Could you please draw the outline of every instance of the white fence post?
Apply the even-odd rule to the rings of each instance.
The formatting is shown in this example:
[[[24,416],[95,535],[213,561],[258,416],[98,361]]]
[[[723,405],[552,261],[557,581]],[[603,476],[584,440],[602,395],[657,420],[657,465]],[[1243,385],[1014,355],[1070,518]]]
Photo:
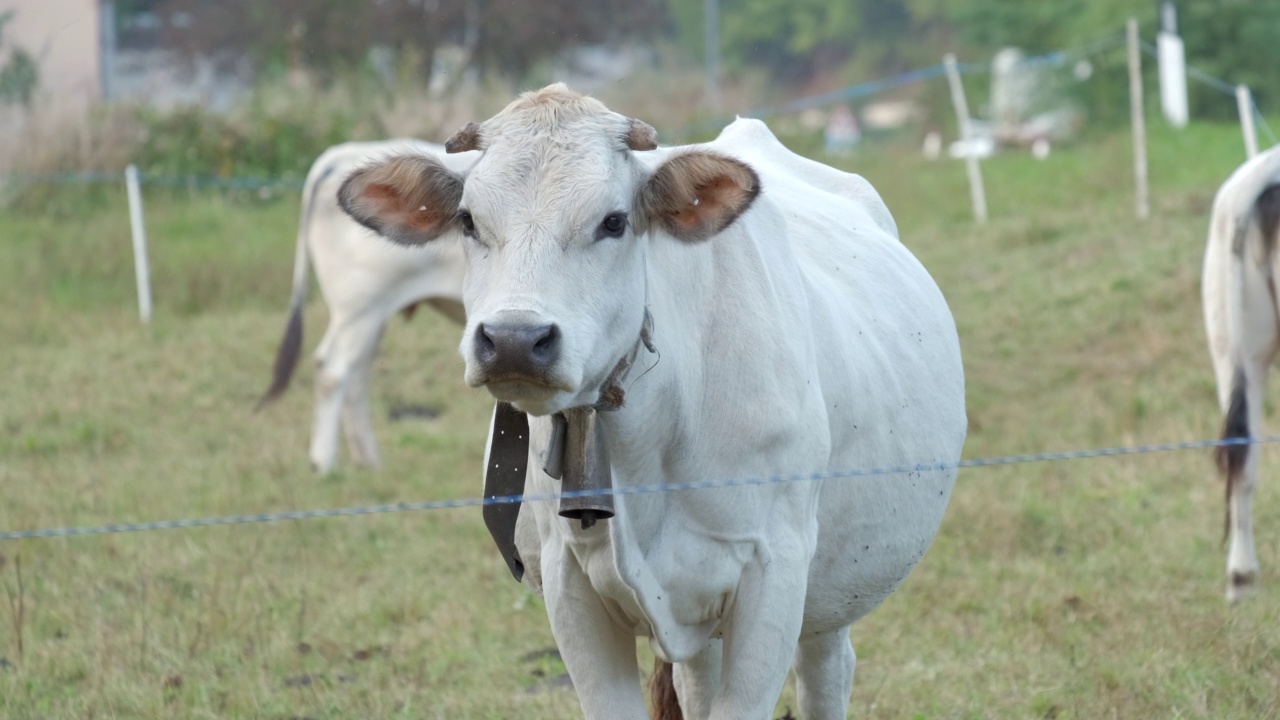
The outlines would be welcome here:
[[[1247,158],[1251,158],[1257,155],[1258,147],[1253,115],[1253,104],[1250,89],[1244,85],[1236,85],[1236,97],[1246,151]]]
[[[1131,116],[1133,132],[1136,208],[1137,218],[1144,219],[1150,216],[1145,126],[1143,111],[1143,93],[1138,28],[1137,19],[1129,18],[1127,25],[1128,51],[1128,61],[1131,101]]]
[[[977,222],[984,223],[987,219],[987,209],[985,197],[985,191],[978,158],[972,144],[972,132],[966,98],[958,70],[955,54],[949,53],[944,56],[944,63],[958,122],[958,127],[962,145],[966,150],[966,166],[974,215]]]
[[[1176,128],[1185,128],[1189,118],[1184,44],[1177,31],[1176,8],[1171,0],[1162,0],[1160,8],[1161,28],[1157,35],[1157,54],[1158,76],[1162,111],[1167,121]]]
[[[139,311],[142,322],[149,323],[151,318],[152,304],[146,238],[138,171],[135,165],[131,164],[125,170],[135,264],[135,270]]]

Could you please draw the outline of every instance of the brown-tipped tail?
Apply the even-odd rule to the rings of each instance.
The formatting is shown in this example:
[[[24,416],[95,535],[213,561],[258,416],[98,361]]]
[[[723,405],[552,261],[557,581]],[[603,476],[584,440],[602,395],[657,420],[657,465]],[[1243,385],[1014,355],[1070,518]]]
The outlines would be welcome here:
[[[291,309],[285,332],[277,352],[271,384],[255,407],[255,412],[275,400],[287,390],[300,355],[303,337],[303,306],[296,302]]]
[[[1249,415],[1247,396],[1246,378],[1242,371],[1237,370],[1234,377],[1228,408],[1225,417],[1221,436],[1223,440],[1250,438]],[[1235,484],[1247,461],[1250,446],[1246,444],[1219,445],[1214,452],[1215,461],[1225,480],[1225,490],[1227,506],[1224,528],[1224,542],[1230,528],[1230,500]]]
[[[673,665],[660,659],[655,659],[655,667],[649,682],[649,689],[651,701],[651,707],[650,716],[651,720],[683,720],[682,712],[677,699],[673,676]]]

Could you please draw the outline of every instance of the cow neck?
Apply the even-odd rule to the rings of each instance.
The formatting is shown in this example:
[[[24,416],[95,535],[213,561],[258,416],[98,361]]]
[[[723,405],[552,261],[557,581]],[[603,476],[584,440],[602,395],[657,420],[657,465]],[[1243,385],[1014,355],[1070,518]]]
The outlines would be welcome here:
[[[656,355],[657,349],[653,341],[653,322],[646,299],[643,321],[637,341],[607,376],[595,403],[567,409],[552,416],[552,434],[543,462],[543,471],[551,477],[562,481],[559,515],[580,522],[583,529],[591,528],[598,520],[613,517],[612,476],[607,447],[598,413],[615,411],[624,406],[625,394],[622,384],[630,374],[641,347]],[[519,497],[524,493],[530,441],[528,416],[508,403],[498,401],[494,414],[485,478],[483,518],[500,553],[517,581],[522,579],[524,567],[515,544],[515,533],[520,503]]]

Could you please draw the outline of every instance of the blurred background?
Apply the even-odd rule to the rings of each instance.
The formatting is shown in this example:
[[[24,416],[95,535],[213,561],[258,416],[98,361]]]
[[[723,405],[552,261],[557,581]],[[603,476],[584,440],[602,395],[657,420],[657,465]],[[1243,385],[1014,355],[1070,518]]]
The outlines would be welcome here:
[[[440,143],[466,121],[486,119],[520,92],[560,79],[657,128],[663,144],[710,140],[736,113],[761,117],[790,149],[869,179],[893,213],[903,241],[935,278],[955,316],[964,354],[969,425],[965,458],[1214,439],[1222,428],[1203,331],[1199,280],[1211,205],[1222,181],[1280,128],[1280,9],[1278,0],[123,0],[0,0],[0,532],[472,498],[478,494],[492,398],[463,384],[457,325],[430,309],[388,323],[368,389],[384,467],[313,473],[308,457],[316,366],[304,360],[289,394],[255,414],[285,327],[304,176],[312,162],[333,143],[410,136]],[[579,711],[539,599],[512,580],[474,507],[373,516],[0,542],[0,718],[566,718]],[[1255,513],[1262,573],[1256,599],[1229,609],[1223,601],[1222,492],[1207,450],[964,469],[938,539],[904,586],[852,631],[858,654],[853,717],[894,719],[1280,718],[1280,493],[1267,475],[1280,459],[1269,446]],[[317,291],[306,306],[305,358],[317,347],[329,310]],[[985,186],[986,223],[975,221],[975,179]],[[774,716],[790,719],[796,690],[788,686]],[[125,189],[130,164],[142,186]]]
[[[1069,3],[1028,3],[1006,0],[318,0],[0,0],[0,172],[110,171],[135,161],[144,173],[298,179],[321,149],[340,140],[410,136],[439,141],[465,120],[484,118],[519,91],[560,79],[658,127],[666,143],[709,137],[733,114],[773,115],[776,128],[802,149],[902,142],[918,146],[932,130],[948,142],[956,139],[956,118],[939,65],[945,52],[957,53],[969,92],[970,113],[979,121],[1032,122],[1030,132],[1004,134],[1028,146],[1039,134],[1060,140],[1128,121],[1128,101],[1123,32],[1126,18],[1139,19],[1150,51],[1161,22],[1157,0],[1081,0]],[[1194,72],[1250,87],[1257,105],[1266,110],[1280,95],[1279,2],[1180,0],[1172,23]],[[1193,73],[1189,90],[1190,116],[1203,121],[1234,118],[1234,99]],[[1149,89],[1156,88],[1155,62],[1144,63]]]

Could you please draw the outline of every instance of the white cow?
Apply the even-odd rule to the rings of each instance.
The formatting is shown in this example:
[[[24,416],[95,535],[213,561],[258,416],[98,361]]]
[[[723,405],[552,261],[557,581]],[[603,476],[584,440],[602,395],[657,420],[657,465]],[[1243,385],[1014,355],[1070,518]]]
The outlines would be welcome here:
[[[1280,256],[1275,252],[1280,231],[1280,146],[1254,157],[1238,168],[1219,189],[1213,205],[1202,283],[1205,322],[1224,423],[1222,438],[1248,438],[1260,434],[1268,367],[1276,360],[1280,342],[1280,303],[1277,298],[1276,279],[1280,272]],[[1252,508],[1257,479],[1258,449],[1247,444],[1219,447],[1215,455],[1226,480],[1226,531],[1230,537],[1227,567],[1227,600],[1237,603],[1255,583],[1258,571],[1252,526]]]
[[[410,315],[418,302],[426,301],[460,324],[465,321],[461,300],[463,257],[456,235],[425,247],[409,248],[368,240],[369,231],[351,220],[337,205],[336,192],[349,173],[367,162],[399,152],[441,153],[442,146],[411,139],[379,142],[350,142],[327,149],[311,166],[304,187],[288,323],[277,354],[272,382],[258,406],[278,398],[287,388],[301,351],[304,306],[307,298],[309,264],[315,268],[318,283],[330,313],[329,326],[315,354],[316,367],[314,420],[309,454],[314,467],[324,473],[335,467],[339,423],[343,428],[353,463],[375,467],[380,461],[370,415],[368,385],[372,364],[385,325],[398,310]],[[476,152],[448,158],[449,167],[462,172],[475,160]]]
[[[340,191],[340,203],[353,217],[399,243],[420,244],[460,226],[465,234],[465,381],[530,414],[534,439],[527,466],[541,468],[553,414],[590,419],[600,430],[599,446],[577,447],[579,454],[609,458],[607,478],[615,490],[682,481],[800,475],[874,466],[951,464],[958,460],[966,432],[963,373],[957,334],[946,301],[924,268],[899,241],[892,216],[868,182],[792,154],[757,120],[737,120],[713,143],[654,153],[653,128],[607,110],[601,103],[555,85],[521,97],[483,125],[468,125],[446,147],[484,150],[464,180],[430,155],[407,154],[356,172]],[[636,720],[647,717],[634,640],[643,635],[661,661],[674,664],[674,685],[683,717],[720,720],[769,719],[791,665],[797,674],[800,711],[807,720],[845,719],[855,662],[848,628],[896,589],[932,543],[953,488],[955,470],[922,468],[917,472],[692,491],[614,495],[614,517],[590,525],[564,519],[546,502],[523,507],[517,543],[534,585],[541,585],[554,635],[589,720]],[[540,470],[529,470],[528,492],[556,493],[561,485]],[[633,359],[637,367],[620,385],[616,381]]]

